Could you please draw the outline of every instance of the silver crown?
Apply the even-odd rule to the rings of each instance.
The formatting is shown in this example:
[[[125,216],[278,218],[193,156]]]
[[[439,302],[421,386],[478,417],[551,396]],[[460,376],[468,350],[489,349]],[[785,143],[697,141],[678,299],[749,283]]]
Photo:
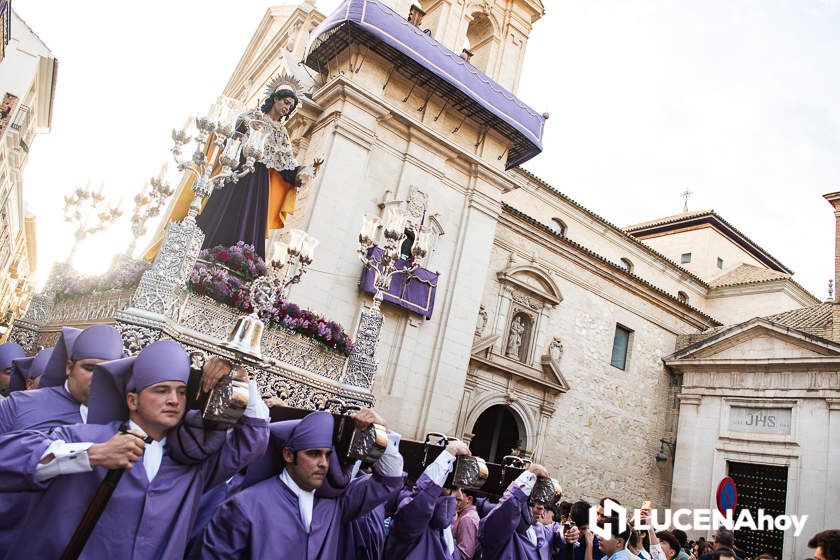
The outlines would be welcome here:
[[[273,96],[279,91],[289,91],[299,98],[303,91],[303,87],[300,81],[292,75],[285,73],[281,73],[268,82],[266,89],[266,97],[269,98]]]

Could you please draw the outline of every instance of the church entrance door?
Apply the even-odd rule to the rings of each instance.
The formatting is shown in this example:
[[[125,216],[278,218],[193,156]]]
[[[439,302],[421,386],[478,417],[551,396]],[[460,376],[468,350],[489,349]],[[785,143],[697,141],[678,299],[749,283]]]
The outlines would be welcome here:
[[[520,448],[520,434],[514,414],[506,405],[494,405],[485,410],[478,418],[472,430],[474,435],[470,443],[470,449],[473,454],[481,457],[489,462],[500,463],[503,457],[510,454],[515,449]]]
[[[788,470],[787,466],[774,466],[728,461],[728,475],[735,481],[738,491],[738,504],[734,519],[737,519],[743,509],[749,509],[755,520],[759,518],[759,510],[764,510],[765,514],[775,517],[784,514],[785,510]],[[783,558],[783,532],[778,530],[769,531],[765,530],[760,531],[740,530],[735,532],[735,544],[751,557],[765,552],[773,554],[777,558]]]

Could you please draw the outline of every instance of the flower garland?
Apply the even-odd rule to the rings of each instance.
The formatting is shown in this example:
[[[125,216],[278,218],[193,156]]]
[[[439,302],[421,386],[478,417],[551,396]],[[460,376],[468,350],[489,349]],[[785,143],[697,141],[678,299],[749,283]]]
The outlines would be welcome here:
[[[56,300],[59,301],[77,296],[130,287],[138,284],[142,275],[151,265],[148,261],[131,259],[123,261],[101,276],[62,275],[58,278],[56,288]]]
[[[269,273],[264,260],[254,252],[254,247],[241,241],[230,247],[218,246],[201,251],[197,264],[192,270],[187,283],[188,288],[198,295],[205,296],[246,313],[253,312],[250,300],[250,282]],[[316,340],[328,348],[347,356],[353,353],[353,342],[340,325],[309,310],[303,309],[293,303],[284,301],[278,297],[264,318],[271,325],[280,326]]]

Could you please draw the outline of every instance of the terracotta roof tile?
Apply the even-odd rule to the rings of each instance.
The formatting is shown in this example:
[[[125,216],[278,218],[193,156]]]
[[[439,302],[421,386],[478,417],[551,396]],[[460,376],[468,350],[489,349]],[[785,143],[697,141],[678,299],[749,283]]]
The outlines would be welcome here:
[[[744,263],[716,278],[709,283],[712,288],[749,284],[753,284],[787,279],[791,278],[791,275],[773,270]]]

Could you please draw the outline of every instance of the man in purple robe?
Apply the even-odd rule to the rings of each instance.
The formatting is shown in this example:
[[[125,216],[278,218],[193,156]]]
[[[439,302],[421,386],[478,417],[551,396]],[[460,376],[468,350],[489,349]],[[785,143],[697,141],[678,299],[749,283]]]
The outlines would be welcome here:
[[[13,432],[0,436],[0,487],[15,490],[30,490],[41,494],[17,535],[7,558],[59,558],[103,479],[110,469],[126,469],[84,548],[81,559],[166,559],[182,557],[199,498],[206,489],[222,482],[264,453],[268,438],[267,409],[262,405],[255,383],[250,383],[250,401],[244,415],[226,437],[223,447],[197,464],[184,465],[173,461],[166,450],[167,435],[181,423],[186,406],[186,385],[190,370],[190,358],[181,345],[170,339],[149,344],[137,356],[96,364],[91,385],[88,424],[55,428],[46,434],[34,431]],[[195,424],[198,411],[190,411],[191,423]],[[220,377],[211,381],[211,388]]]
[[[0,403],[0,433],[22,430],[45,430],[56,426],[83,423],[87,421],[87,404],[93,368],[96,364],[122,357],[123,343],[120,334],[114,327],[107,325],[93,325],[82,331],[64,326],[58,342],[46,365],[37,390],[13,392],[8,399]]]
[[[33,390],[39,387],[40,380],[53,351],[53,347],[41,349],[34,357],[14,359],[12,363],[11,374],[9,385],[9,394],[16,391],[25,390]]]
[[[457,440],[452,440],[436,459],[427,466],[415,484],[411,494],[401,501],[392,519],[385,547],[385,558],[396,560],[458,560],[451,528],[455,515],[456,499],[444,485],[448,475],[453,469],[458,455],[471,455],[467,444]]]
[[[26,353],[22,347],[18,344],[13,342],[8,342],[0,345],[0,397],[6,398],[9,388],[11,369],[13,360],[26,357]]]
[[[550,560],[553,553],[566,543],[573,544],[579,537],[579,532],[575,526],[564,535],[561,524],[544,525],[537,522],[529,504],[529,498],[538,477],[550,477],[545,468],[539,465],[533,464],[509,485],[499,503],[481,521],[479,527],[479,542],[484,560]]]
[[[391,501],[395,500],[400,492],[395,492],[387,502],[379,505],[365,514],[356,518],[342,528],[341,545],[341,553],[338,558],[348,560],[382,560],[384,556],[386,510]],[[359,470],[353,478],[366,476],[372,474],[372,469],[368,466],[362,467],[359,461]]]
[[[272,423],[270,430],[274,446],[282,452],[282,470],[231,497],[214,514],[204,532],[196,557],[209,559],[290,557],[311,560],[331,560],[339,558],[341,527],[383,503],[403,486],[403,460],[398,450],[399,434],[388,432],[388,448],[373,466],[373,474],[354,479],[337,497],[322,497],[315,492],[325,484],[334,456],[332,448],[333,416],[325,412],[314,412],[299,420]],[[372,423],[385,424],[373,410],[363,409],[353,416],[357,429],[364,429]],[[278,458],[270,455],[269,460]]]

